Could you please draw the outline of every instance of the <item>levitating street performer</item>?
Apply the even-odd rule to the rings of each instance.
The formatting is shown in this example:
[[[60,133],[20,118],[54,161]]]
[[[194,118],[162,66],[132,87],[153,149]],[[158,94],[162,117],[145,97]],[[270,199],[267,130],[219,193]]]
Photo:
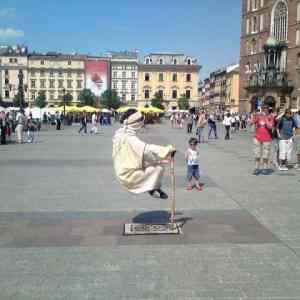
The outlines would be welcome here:
[[[174,154],[175,150],[173,146],[161,146],[149,144],[142,141],[137,137],[137,132],[144,126],[144,116],[132,108],[126,112],[121,120],[123,127],[116,131],[113,141],[113,154],[114,166],[117,177],[122,186],[131,193],[138,194],[148,192],[152,197],[158,196],[162,199],[167,199],[168,195],[161,190],[161,183],[164,171],[163,163],[164,164],[168,163],[171,155]]]

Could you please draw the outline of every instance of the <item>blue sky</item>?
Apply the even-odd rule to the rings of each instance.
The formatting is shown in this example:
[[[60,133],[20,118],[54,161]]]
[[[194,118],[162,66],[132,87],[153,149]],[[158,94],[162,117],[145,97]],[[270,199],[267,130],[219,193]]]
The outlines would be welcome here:
[[[25,43],[30,49],[44,52],[48,51],[75,52],[98,55],[110,50],[129,50],[138,49],[141,56],[150,52],[167,51],[181,52],[198,57],[203,68],[199,74],[202,79],[215,69],[231,63],[237,62],[239,57],[240,37],[241,0],[154,0],[150,1],[140,0],[114,0],[109,1],[93,0],[86,1],[78,0],[69,1],[65,0],[40,1],[34,0],[0,0],[0,44],[8,44]]]

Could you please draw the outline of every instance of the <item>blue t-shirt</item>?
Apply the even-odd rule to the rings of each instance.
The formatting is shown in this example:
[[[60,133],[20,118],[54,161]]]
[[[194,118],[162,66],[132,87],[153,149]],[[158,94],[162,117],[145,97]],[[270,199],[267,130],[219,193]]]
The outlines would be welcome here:
[[[292,138],[293,134],[293,129],[297,128],[297,126],[295,121],[292,117],[286,118],[284,115],[279,122],[278,124],[278,128],[280,133],[280,139],[285,140]]]

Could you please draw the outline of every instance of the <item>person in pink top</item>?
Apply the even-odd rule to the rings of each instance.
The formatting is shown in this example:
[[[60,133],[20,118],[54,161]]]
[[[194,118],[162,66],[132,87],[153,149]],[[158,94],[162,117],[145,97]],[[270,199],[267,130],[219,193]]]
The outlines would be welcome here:
[[[272,130],[274,127],[274,119],[273,115],[269,113],[268,106],[262,106],[262,112],[255,113],[252,118],[251,122],[255,127],[255,134],[253,139],[254,143],[255,167],[254,172],[253,170],[253,175],[257,175],[261,174],[266,175],[270,175],[271,171],[268,167],[271,150],[272,136]],[[263,163],[263,168],[261,168],[261,163]]]

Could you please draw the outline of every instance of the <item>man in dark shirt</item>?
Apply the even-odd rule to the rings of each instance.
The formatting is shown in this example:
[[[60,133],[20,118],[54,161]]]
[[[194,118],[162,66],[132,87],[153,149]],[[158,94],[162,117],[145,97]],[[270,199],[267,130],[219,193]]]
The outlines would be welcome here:
[[[291,160],[291,157],[293,149],[293,138],[296,133],[296,130],[297,126],[290,109],[286,109],[284,116],[280,119],[277,126],[277,130],[279,141],[279,157],[280,163],[279,170],[282,171],[288,171],[287,164],[287,162]]]

